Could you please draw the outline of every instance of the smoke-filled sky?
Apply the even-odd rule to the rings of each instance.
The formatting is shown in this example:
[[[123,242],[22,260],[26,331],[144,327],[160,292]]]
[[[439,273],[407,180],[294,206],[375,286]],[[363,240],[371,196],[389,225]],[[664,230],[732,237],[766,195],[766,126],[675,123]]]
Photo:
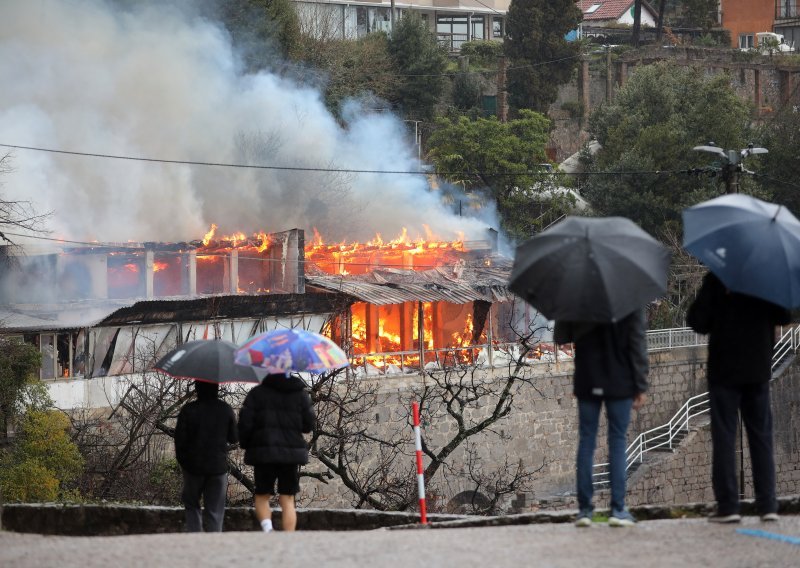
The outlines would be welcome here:
[[[335,169],[417,171],[417,150],[410,141],[404,123],[393,115],[366,113],[354,104],[344,112],[347,123],[343,128],[326,109],[318,92],[273,74],[243,75],[225,29],[217,23],[161,5],[124,11],[99,0],[12,0],[1,5],[0,22],[0,143],[80,152],[189,161]],[[424,224],[445,240],[462,230],[468,238],[483,238],[487,222],[455,216],[428,187],[423,176],[314,172],[198,166],[63,155],[0,147],[0,156],[10,150],[12,171],[0,178],[3,199],[30,201],[38,213],[53,212],[47,224],[54,236],[75,240],[122,241],[181,241],[201,238],[213,222],[220,226],[217,234],[317,228],[327,240],[365,240],[380,232],[385,239],[397,236],[405,225],[411,235],[424,234]]]

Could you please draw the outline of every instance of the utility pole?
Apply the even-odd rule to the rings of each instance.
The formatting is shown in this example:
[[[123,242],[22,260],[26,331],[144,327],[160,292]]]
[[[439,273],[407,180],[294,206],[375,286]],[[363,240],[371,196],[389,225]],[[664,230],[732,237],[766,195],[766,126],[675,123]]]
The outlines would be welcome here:
[[[720,172],[721,178],[725,184],[726,194],[738,193],[739,187],[739,177],[742,172],[751,174],[755,173],[744,168],[744,159],[751,155],[768,153],[768,149],[761,147],[755,147],[751,142],[746,149],[738,150],[728,150],[726,151],[710,142],[709,145],[704,145],[693,147],[693,150],[711,153],[721,158],[720,167]]]

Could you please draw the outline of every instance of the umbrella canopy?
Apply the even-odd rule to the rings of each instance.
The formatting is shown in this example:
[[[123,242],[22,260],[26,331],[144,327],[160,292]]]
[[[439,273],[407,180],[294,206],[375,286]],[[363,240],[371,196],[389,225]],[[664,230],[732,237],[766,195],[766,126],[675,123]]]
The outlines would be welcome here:
[[[317,373],[348,366],[350,362],[343,350],[331,340],[319,334],[299,329],[283,329],[265,332],[255,336],[249,340],[236,351],[235,362],[241,365],[248,365],[265,370],[270,374],[288,373],[292,371]]]
[[[237,346],[231,342],[220,340],[198,340],[185,343],[168,353],[155,364],[153,369],[160,371],[178,379],[188,379],[212,383],[243,382],[259,383],[262,376],[252,367],[236,365],[234,361],[234,356]]]
[[[766,202],[744,194],[729,194],[697,204],[683,211],[684,233],[684,248],[706,265],[730,290],[764,299],[789,309],[800,306],[800,221],[783,206]]]
[[[509,288],[533,306],[549,319],[556,320],[598,322],[611,322],[619,320],[654,299],[665,295],[670,253],[668,249],[628,219],[620,217],[595,218],[570,216],[517,247],[509,284]]]

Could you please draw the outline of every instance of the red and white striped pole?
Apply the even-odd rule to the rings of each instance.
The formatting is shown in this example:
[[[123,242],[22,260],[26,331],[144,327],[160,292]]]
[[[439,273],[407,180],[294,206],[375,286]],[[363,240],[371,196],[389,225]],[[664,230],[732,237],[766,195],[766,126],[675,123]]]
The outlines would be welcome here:
[[[419,404],[415,401],[412,402],[413,420],[413,426],[415,438],[417,473],[418,489],[420,516],[420,522],[424,525],[428,524],[426,510],[426,504],[424,482],[424,475],[422,451],[419,410]]]

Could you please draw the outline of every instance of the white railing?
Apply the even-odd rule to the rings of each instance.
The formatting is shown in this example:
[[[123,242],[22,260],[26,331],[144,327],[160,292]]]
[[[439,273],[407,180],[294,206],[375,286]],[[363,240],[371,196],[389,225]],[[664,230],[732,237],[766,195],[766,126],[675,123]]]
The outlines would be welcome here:
[[[690,420],[710,411],[708,393],[706,392],[689,398],[668,423],[641,433],[626,449],[626,472],[636,463],[643,461],[645,453],[659,449],[674,449],[676,437],[682,432],[689,432]],[[650,350],[664,349],[694,345],[703,345],[707,343],[706,336],[698,335],[687,327],[674,330],[660,330],[648,333],[648,346]],[[780,329],[780,336],[775,345],[772,366],[774,380],[774,371],[790,357],[794,355],[800,345],[800,326]],[[602,486],[609,484],[609,463],[594,464],[593,485]]]
[[[773,373],[790,357],[795,353],[800,345],[800,326],[793,326],[795,327],[781,328],[780,333],[780,337],[775,346],[772,367]]]
[[[684,347],[707,345],[707,336],[699,334],[688,327],[679,328],[652,330],[647,332],[648,351],[654,351]]]

